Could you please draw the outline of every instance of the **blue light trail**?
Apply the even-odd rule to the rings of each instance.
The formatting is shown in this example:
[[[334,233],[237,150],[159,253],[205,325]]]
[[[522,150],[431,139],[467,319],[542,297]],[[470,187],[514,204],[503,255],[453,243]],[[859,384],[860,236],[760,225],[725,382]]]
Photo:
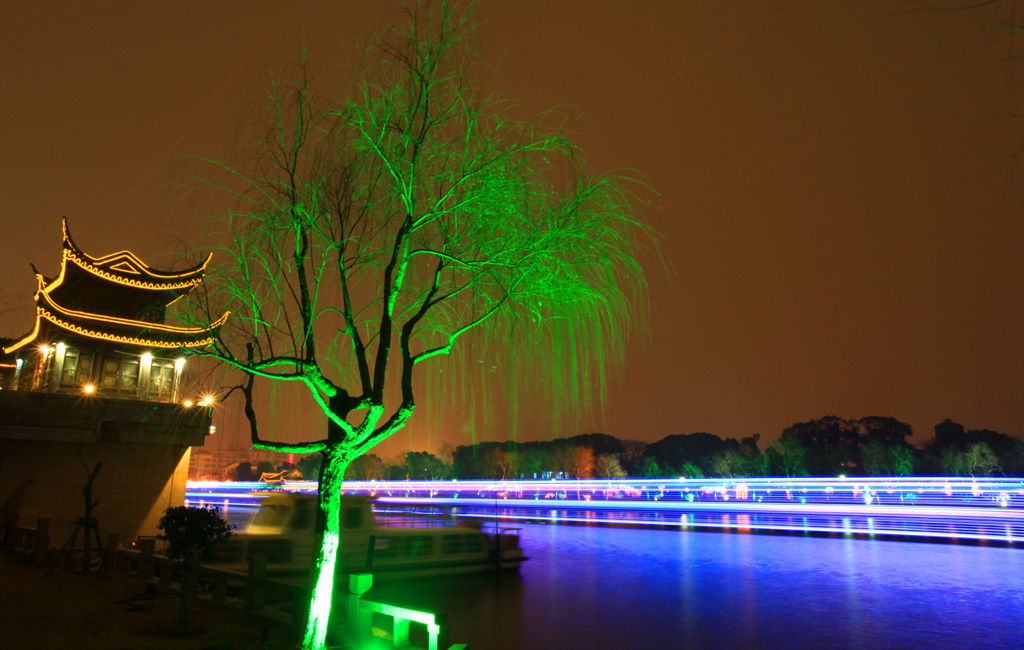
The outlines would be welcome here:
[[[641,526],[679,529],[778,532],[956,540],[1013,545],[1024,543],[1024,479],[1017,477],[856,477],[649,479],[526,480],[504,481],[345,481],[346,493],[374,496],[378,513],[390,510],[444,512],[455,516],[510,520]],[[316,492],[316,481],[271,485],[263,483],[189,482],[187,494],[189,503],[247,508],[255,507],[268,490]]]

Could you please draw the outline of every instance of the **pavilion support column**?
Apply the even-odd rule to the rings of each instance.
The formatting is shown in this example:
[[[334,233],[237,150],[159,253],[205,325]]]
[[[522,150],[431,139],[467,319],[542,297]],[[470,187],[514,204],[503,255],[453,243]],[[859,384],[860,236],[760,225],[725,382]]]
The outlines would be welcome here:
[[[171,395],[171,401],[176,402],[180,401],[181,397],[180,393],[181,379],[186,358],[182,357],[175,360],[174,367],[174,373],[172,390]]]
[[[48,391],[52,393],[57,391],[61,384],[63,369],[67,348],[64,343],[58,343],[55,347],[53,362],[50,371],[50,378]]]
[[[152,355],[149,353],[145,353],[140,357],[139,376],[137,390],[137,398],[144,399],[148,393],[149,388],[152,360]]]

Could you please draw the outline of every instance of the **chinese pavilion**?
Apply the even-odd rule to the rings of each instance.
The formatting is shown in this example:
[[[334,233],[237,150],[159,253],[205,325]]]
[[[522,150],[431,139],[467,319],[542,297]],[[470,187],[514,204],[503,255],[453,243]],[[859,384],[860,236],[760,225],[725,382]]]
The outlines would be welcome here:
[[[176,272],[156,272],[128,250],[96,258],[83,253],[75,244],[63,220],[63,250],[59,274],[51,279],[36,271],[37,282],[35,323],[30,333],[3,346],[9,390],[100,393],[104,396],[178,402],[184,361],[183,350],[207,345],[228,314],[206,327],[178,327],[165,324],[167,307],[202,282],[204,271],[212,256],[193,268]]]
[[[64,541],[60,536],[83,513],[82,489],[89,470],[103,462],[92,491],[101,500],[96,512],[103,534],[115,533],[123,543],[139,535],[152,535],[165,508],[183,503],[191,446],[201,446],[211,429],[213,407],[199,402],[182,381],[186,352],[209,345],[228,315],[202,327],[187,327],[166,324],[168,307],[202,282],[210,257],[197,266],[179,271],[158,271],[127,250],[96,258],[77,248],[64,219],[62,255],[58,274],[50,278],[36,271],[35,314],[31,330],[20,338],[0,339],[0,453],[5,470],[0,475],[0,518],[15,514],[31,524],[35,517],[50,518],[52,542],[59,547]]]

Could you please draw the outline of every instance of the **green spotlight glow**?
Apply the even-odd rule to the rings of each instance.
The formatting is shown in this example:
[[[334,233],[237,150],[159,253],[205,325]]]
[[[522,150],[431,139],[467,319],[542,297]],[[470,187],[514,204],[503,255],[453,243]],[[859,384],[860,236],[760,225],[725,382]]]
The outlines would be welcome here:
[[[638,257],[658,245],[642,217],[647,187],[626,176],[589,174],[580,151],[559,128],[512,118],[507,100],[477,85],[476,19],[454,13],[448,3],[410,3],[396,25],[371,40],[380,54],[343,88],[329,87],[302,59],[267,86],[268,130],[254,139],[246,170],[214,163],[224,179],[208,183],[231,194],[238,202],[209,229],[204,248],[218,250],[218,263],[189,295],[192,322],[208,323],[211,309],[233,312],[203,354],[242,374],[241,391],[253,447],[281,452],[322,454],[319,511],[323,528],[303,646],[307,650],[324,648],[341,545],[337,496],[348,464],[403,428],[417,407],[416,390],[428,394],[433,412],[460,410],[471,421],[470,436],[489,428],[501,401],[513,432],[521,399],[543,399],[552,424],[577,423],[576,409],[600,413],[610,373],[621,366],[628,336],[646,329],[647,283]],[[298,388],[311,397],[328,421],[327,437],[294,444],[270,441],[260,432],[255,395],[257,379],[261,386]],[[428,359],[436,372],[414,373]]]

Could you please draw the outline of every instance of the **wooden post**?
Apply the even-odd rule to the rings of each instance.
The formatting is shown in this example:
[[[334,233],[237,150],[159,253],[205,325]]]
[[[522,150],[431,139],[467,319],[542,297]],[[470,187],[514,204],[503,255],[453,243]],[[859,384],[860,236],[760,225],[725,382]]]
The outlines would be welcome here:
[[[89,573],[91,562],[91,537],[94,533],[99,546],[99,532],[97,519],[92,514],[93,509],[98,505],[99,500],[92,500],[92,486],[96,477],[102,466],[102,461],[96,462],[96,464],[83,490],[83,495],[85,503],[85,516],[80,520],[85,529],[85,536],[83,542],[83,552],[82,573]]]
[[[219,573],[214,576],[212,598],[215,601],[222,601],[226,600],[227,584],[227,577],[224,575]]]
[[[446,614],[435,614],[435,622],[438,626],[438,630],[437,634],[430,634],[428,650],[449,650],[450,627],[448,623]]]
[[[8,547],[13,546],[19,521],[19,513],[9,513],[3,540],[3,546]]]
[[[245,601],[245,609],[252,611],[262,611],[265,605],[265,587],[263,583],[266,575],[266,565],[267,561],[265,557],[250,557],[246,584]]]
[[[33,564],[37,566],[46,566],[49,562],[49,554],[50,536],[49,534],[50,518],[39,518],[37,522],[37,527],[34,540],[33,557]]]
[[[198,568],[188,563],[184,563],[182,569],[181,589],[187,593],[192,594],[196,592],[198,588],[199,574]]]
[[[165,586],[170,585],[173,581],[174,567],[172,561],[164,559],[159,565],[159,584]]]
[[[291,605],[291,622],[299,627],[303,626],[308,619],[309,602],[308,593],[304,590],[298,591],[290,590]]]
[[[503,536],[499,529],[494,535],[495,547],[495,555],[496,569],[499,576],[502,570],[503,552],[503,547],[504,541]]]
[[[117,572],[129,572],[131,569],[131,559],[122,549],[116,549],[114,552],[114,570]]]
[[[393,619],[393,648],[403,648],[409,645],[409,636],[410,620],[396,616]]]
[[[99,572],[104,575],[108,574],[112,568],[116,571],[116,567],[114,567],[115,557],[114,553],[119,544],[119,534],[115,533],[110,533],[108,537],[106,546],[102,547],[100,561]]]
[[[154,560],[155,544],[156,540],[152,538],[144,538],[138,541],[138,546],[140,551],[138,569],[139,576],[146,579],[152,578],[154,571]],[[163,582],[163,575],[164,571],[161,571],[161,582]]]
[[[366,557],[364,565],[364,573],[372,573],[376,542],[376,535],[371,534],[369,537]]]
[[[362,611],[359,605],[360,598],[372,587],[373,578],[372,574],[366,573],[350,574],[348,591],[347,632],[353,639],[369,639],[372,633],[372,611]]]

